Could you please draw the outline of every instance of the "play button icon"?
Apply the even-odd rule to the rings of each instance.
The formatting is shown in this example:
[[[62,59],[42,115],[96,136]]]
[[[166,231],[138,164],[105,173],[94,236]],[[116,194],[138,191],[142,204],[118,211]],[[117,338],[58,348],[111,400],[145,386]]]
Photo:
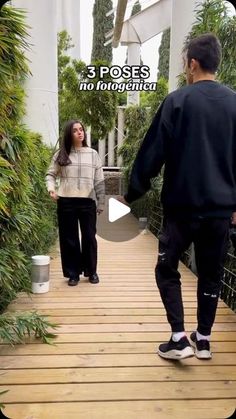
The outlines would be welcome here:
[[[108,210],[108,218],[110,223],[114,222],[123,217],[129,213],[131,212],[130,207],[113,198],[111,198],[109,199]]]
[[[137,218],[132,214],[131,209],[128,205],[126,205],[119,201],[118,195],[113,196],[109,195],[106,195],[104,210],[97,218],[97,235],[104,240],[114,242],[126,242],[138,236],[142,232],[139,228],[139,224]]]

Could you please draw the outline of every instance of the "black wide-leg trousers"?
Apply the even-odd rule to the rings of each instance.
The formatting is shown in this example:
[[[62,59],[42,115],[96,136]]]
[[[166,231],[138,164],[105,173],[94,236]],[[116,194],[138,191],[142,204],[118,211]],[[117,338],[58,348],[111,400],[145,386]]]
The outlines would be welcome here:
[[[97,267],[97,251],[96,228],[97,213],[96,212],[96,204],[94,200],[89,198],[69,198],[59,197],[57,204],[57,209],[60,247],[62,268],[64,277],[71,278],[77,278],[82,272],[87,271],[89,275],[96,273]],[[81,241],[79,235],[79,226],[80,224],[81,237]]]
[[[167,314],[167,318],[173,332],[177,332],[184,331],[184,311],[182,299],[180,275],[178,271],[178,266],[181,255],[190,245],[193,242],[195,246],[195,252],[196,264],[198,275],[197,298],[197,330],[204,335],[210,335],[212,327],[214,322],[221,285],[221,281],[223,277],[223,267],[227,251],[227,247],[229,232],[230,220],[217,218],[204,218],[192,220],[180,220],[165,218],[162,231],[159,237],[159,251],[157,263],[155,270],[157,285]]]

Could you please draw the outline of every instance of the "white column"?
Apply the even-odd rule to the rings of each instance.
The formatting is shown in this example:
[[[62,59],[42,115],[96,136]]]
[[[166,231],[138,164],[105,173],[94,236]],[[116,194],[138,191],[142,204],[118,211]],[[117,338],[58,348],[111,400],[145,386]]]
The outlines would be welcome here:
[[[106,140],[104,139],[100,140],[99,139],[98,148],[98,152],[100,157],[102,161],[102,165],[105,166],[105,162],[106,146]]]
[[[119,151],[119,147],[122,145],[124,137],[124,111],[125,107],[120,106],[119,108],[118,106],[118,125],[117,130],[118,128],[117,137],[117,141],[118,149]],[[120,167],[122,166],[122,157],[120,156],[118,156],[117,161],[117,166]]]
[[[87,143],[90,148],[91,146],[91,127],[89,127],[86,129],[87,139]]]
[[[58,91],[57,68],[57,33],[56,4],[57,0],[42,0],[38,1],[26,0],[14,0],[11,4],[15,7],[25,9],[27,13],[26,22],[29,26],[28,32],[30,36],[28,40],[31,45],[31,49],[25,53],[29,61],[29,65],[32,76],[28,77],[25,84],[27,97],[26,106],[26,114],[24,122],[28,128],[41,134],[45,143],[54,145],[58,138]]]
[[[115,151],[114,146],[115,148],[115,129],[113,129],[113,130],[109,132],[108,137],[108,165],[109,167],[113,167],[114,165],[114,161]]]
[[[140,44],[138,43],[129,43],[128,46],[128,65],[132,66],[136,65],[140,65]],[[139,105],[140,92],[138,91],[132,91],[128,92],[128,99],[127,101],[128,105]],[[137,79],[132,80],[135,82],[136,81],[138,82],[139,80]]]
[[[70,57],[77,60],[81,58],[80,44],[81,38],[80,30],[81,26],[80,15],[80,0],[57,0],[57,27],[58,32],[63,31],[61,30],[66,30],[72,39],[72,43],[74,47],[68,50],[67,53]]]
[[[178,81],[177,76],[183,72],[182,51],[186,37],[190,31],[195,20],[194,15],[195,15],[194,11],[199,3],[203,2],[205,0],[172,0],[172,13],[170,53],[170,60],[169,83],[169,90],[170,92],[176,89],[178,85]]]

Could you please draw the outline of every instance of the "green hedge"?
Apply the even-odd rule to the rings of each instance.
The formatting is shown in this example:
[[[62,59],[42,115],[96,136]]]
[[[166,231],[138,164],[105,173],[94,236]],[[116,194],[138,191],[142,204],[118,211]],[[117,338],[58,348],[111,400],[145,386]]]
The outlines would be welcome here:
[[[47,252],[51,244],[56,240],[56,225],[55,206],[48,196],[44,182],[45,174],[52,152],[42,141],[39,135],[30,132],[21,124],[25,109],[24,79],[29,73],[24,53],[27,46],[26,39],[27,34],[24,19],[24,13],[16,10],[11,7],[4,7],[0,12],[0,70],[1,74],[0,95],[0,313],[4,310],[10,301],[15,298],[18,291],[30,291],[30,258],[33,254]]]
[[[30,289],[30,257],[34,254],[46,253],[56,238],[56,222],[55,205],[51,201],[46,190],[44,181],[46,169],[51,158],[51,150],[43,144],[40,136],[31,134],[24,129],[18,128],[11,140],[0,153],[0,268],[0,310],[2,311],[12,299],[16,297],[18,291],[26,291]]]

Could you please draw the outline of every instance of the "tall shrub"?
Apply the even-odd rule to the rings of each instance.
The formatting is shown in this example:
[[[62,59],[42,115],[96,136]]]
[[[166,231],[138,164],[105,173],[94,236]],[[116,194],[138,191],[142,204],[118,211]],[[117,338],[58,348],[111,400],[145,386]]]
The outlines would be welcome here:
[[[32,254],[48,251],[49,246],[56,239],[55,212],[54,207],[49,198],[44,183],[45,172],[51,157],[51,150],[42,141],[39,135],[31,133],[21,122],[25,111],[25,95],[23,86],[24,80],[29,73],[24,52],[28,46],[26,41],[27,33],[27,28],[24,22],[24,13],[9,7],[4,7],[0,12],[0,73],[1,77],[0,90],[0,313],[4,310],[9,302],[14,299],[19,291],[30,291],[30,258]]]

